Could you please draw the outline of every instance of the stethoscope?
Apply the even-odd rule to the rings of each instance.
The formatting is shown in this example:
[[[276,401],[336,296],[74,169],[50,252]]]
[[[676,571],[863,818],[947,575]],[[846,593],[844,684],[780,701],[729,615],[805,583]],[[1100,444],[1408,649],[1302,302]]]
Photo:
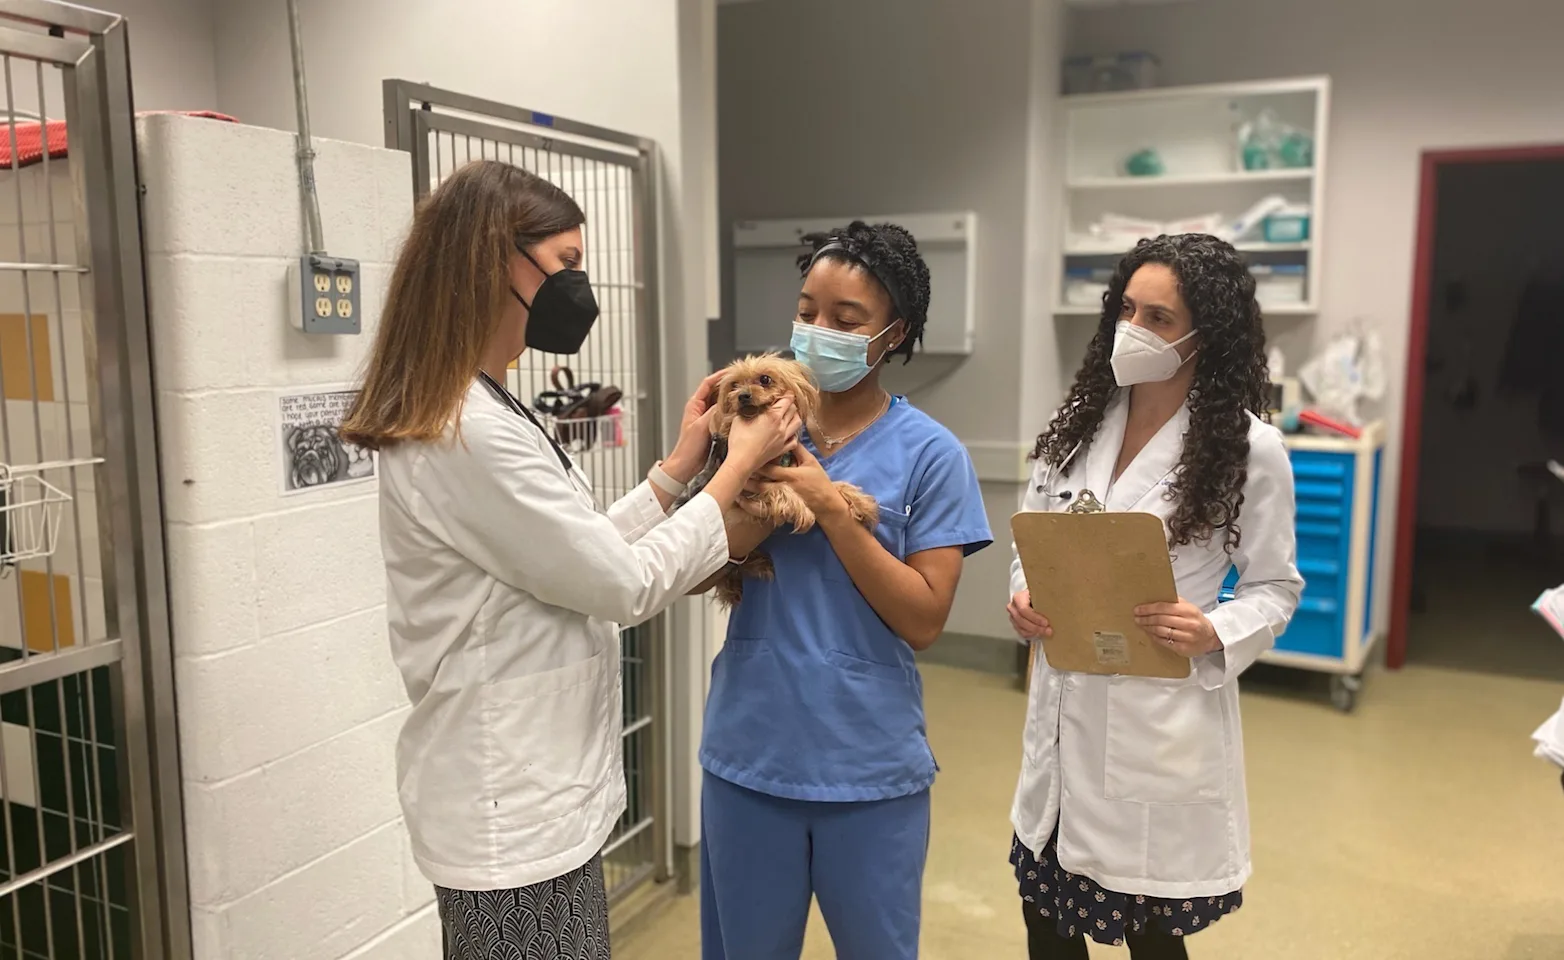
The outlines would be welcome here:
[[[1058,465],[1050,464],[1045,472],[1043,480],[1036,488],[1036,492],[1051,500],[1057,501],[1067,505],[1075,496],[1073,492],[1069,490],[1060,491],[1056,493],[1052,491],[1056,482],[1069,467],[1083,446],[1084,441],[1078,441],[1067,456]]]
[[[595,500],[590,484],[571,458],[551,433],[524,404],[519,401],[507,388],[496,381],[486,372],[479,371],[479,377],[495,398],[512,410],[526,419],[542,433],[557,456],[567,476],[578,491]]]
[[[1036,492],[1049,499],[1065,505],[1065,512],[1080,514],[1106,512],[1106,507],[1093,493],[1090,489],[1082,489],[1078,494],[1067,489],[1056,493],[1050,492],[1064,471],[1068,469],[1086,441],[1078,441],[1067,456],[1057,466],[1049,465],[1042,482],[1036,488]]]

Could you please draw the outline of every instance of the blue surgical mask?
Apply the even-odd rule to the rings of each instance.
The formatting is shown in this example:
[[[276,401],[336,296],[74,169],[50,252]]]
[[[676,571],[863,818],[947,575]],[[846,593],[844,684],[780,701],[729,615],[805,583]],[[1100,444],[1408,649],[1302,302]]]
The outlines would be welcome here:
[[[872,370],[868,362],[868,346],[889,331],[890,327],[873,337],[839,331],[802,323],[795,323],[791,343],[791,349],[796,359],[811,370],[821,390],[827,393],[840,393],[851,389],[863,380]]]

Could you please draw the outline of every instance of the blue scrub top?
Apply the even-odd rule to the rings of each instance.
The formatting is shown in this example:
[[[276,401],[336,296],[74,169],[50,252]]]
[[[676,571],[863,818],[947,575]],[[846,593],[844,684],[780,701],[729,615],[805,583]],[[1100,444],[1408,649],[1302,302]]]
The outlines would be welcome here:
[[[733,609],[726,642],[714,663],[700,758],[705,771],[732,783],[777,797],[813,801],[871,801],[915,794],[932,786],[937,767],[927,741],[921,681],[912,649],[880,619],[852,582],[825,535],[817,528],[801,535],[783,527],[761,546],[776,567],[774,580],[745,579],[742,601]],[[959,546],[968,556],[993,542],[978,481],[965,447],[945,428],[898,396],[884,416],[821,465],[833,480],[852,482],[876,498],[882,514],[876,537],[898,560],[928,549]]]

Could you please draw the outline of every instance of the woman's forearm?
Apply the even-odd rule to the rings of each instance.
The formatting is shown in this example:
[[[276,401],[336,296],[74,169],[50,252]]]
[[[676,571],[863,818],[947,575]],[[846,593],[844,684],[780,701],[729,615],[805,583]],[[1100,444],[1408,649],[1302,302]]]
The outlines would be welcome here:
[[[857,522],[844,510],[819,518],[819,523],[852,581],[877,615],[916,651],[931,647],[943,629],[950,610],[922,574],[887,551],[871,532]]]
[[[695,478],[705,464],[693,456],[686,454],[676,447],[661,464],[661,469],[675,484],[687,485]],[[671,510],[678,496],[653,483],[652,490],[664,512]]]
[[[716,500],[725,513],[737,502],[738,497],[743,491],[746,483],[754,470],[747,465],[730,456],[706,485],[702,492]]]
[[[773,532],[773,527],[768,523],[756,520],[738,506],[732,506],[725,511],[724,520],[729,542],[730,559],[739,560],[746,557],[760,546]],[[693,589],[690,594],[697,595],[707,593],[726,575],[726,571],[720,571]]]

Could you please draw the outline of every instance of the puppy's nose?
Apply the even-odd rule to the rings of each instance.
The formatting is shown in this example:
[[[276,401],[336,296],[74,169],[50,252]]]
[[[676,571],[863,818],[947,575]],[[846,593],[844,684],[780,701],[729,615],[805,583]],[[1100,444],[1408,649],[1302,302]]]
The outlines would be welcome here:
[[[753,397],[752,393],[746,391],[739,394],[737,399],[741,406],[750,406],[753,402]]]

